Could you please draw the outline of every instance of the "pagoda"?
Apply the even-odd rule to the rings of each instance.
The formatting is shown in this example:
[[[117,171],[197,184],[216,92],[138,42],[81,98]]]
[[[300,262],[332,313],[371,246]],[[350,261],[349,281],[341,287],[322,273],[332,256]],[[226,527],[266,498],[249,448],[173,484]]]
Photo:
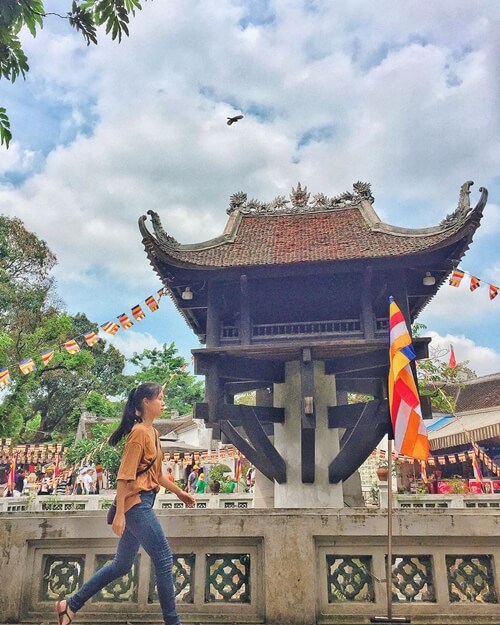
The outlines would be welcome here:
[[[270,482],[276,507],[344,507],[345,485],[384,436],[391,432],[387,396],[389,295],[394,297],[410,326],[464,256],[479,225],[487,198],[487,190],[482,188],[476,207],[470,207],[470,181],[461,186],[457,208],[434,227],[412,229],[384,224],[374,210],[370,183],[356,182],[352,190],[331,198],[319,193],[313,196],[299,183],[290,194],[266,203],[251,199],[241,192],[230,197],[227,226],[221,236],[196,244],[180,244],[164,230],[156,212],[148,211],[153,229],[149,229],[147,215],[140,218],[139,225],[148,258],[184,319],[205,347],[193,350],[196,373],[206,377],[206,401],[195,405],[195,415],[212,428],[214,438],[234,444]],[[256,406],[234,404],[237,394],[256,390]],[[427,358],[429,338],[415,338],[417,358]],[[366,400],[348,404],[348,393],[370,397]]]

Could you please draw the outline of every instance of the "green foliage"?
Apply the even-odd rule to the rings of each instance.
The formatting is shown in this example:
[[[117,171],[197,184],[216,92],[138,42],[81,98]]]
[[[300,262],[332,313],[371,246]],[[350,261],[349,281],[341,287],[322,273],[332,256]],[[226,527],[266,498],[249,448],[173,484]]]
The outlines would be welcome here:
[[[89,462],[96,464],[102,464],[104,469],[108,472],[108,476],[112,484],[114,484],[121,460],[125,440],[115,447],[110,446],[107,442],[111,433],[115,430],[118,425],[118,420],[116,424],[99,424],[94,426],[91,431],[93,437],[86,439],[82,439],[66,448],[65,455],[65,462],[67,466],[78,466],[87,458]]]
[[[211,484],[215,481],[219,481],[221,486],[225,480],[225,475],[231,472],[231,468],[224,464],[217,464],[210,467],[209,471],[209,475],[208,477]]]
[[[5,144],[8,149],[12,137],[12,134],[10,130],[10,123],[6,111],[5,107],[0,107],[0,145]]]
[[[62,438],[75,428],[83,401],[91,391],[104,395],[116,396],[123,392],[125,384],[123,373],[125,359],[121,353],[101,340],[90,349],[81,339],[83,332],[99,329],[84,314],[70,315],[61,310],[50,273],[57,260],[45,242],[27,230],[19,219],[0,216],[0,339],[0,366],[10,366],[11,380],[0,402],[0,436],[11,436],[28,442]],[[24,376],[14,364],[27,357],[35,359],[36,371]],[[71,355],[61,346],[67,339],[80,337],[81,352]],[[54,348],[54,356],[48,364],[44,365],[39,354],[47,348]],[[33,427],[35,414],[40,417],[37,429]]]
[[[104,418],[115,418],[120,416],[120,404],[113,402],[103,395],[95,391],[92,391],[83,399],[82,406],[91,413]]]
[[[106,35],[110,35],[113,40],[121,41],[123,35],[129,36],[129,16],[142,9],[140,0],[73,0],[66,15],[45,11],[43,0],[0,0],[0,80],[2,77],[13,83],[21,75],[24,79],[30,68],[19,34],[22,28],[26,27],[32,36],[36,38],[37,30],[43,28],[44,20],[50,16],[66,19],[71,26],[82,35],[87,45],[98,43],[97,27],[104,27]],[[0,145],[5,144],[8,149],[12,136],[6,110],[2,107],[0,111]]]
[[[178,354],[175,344],[173,342],[169,344],[164,344],[161,349],[144,350],[141,354],[136,354],[128,360],[139,369],[130,379],[130,388],[145,382],[156,382],[160,384],[167,384],[165,391],[165,401],[167,411],[176,411],[181,415],[189,413],[192,409],[193,403],[203,400],[203,383],[197,380],[195,376],[187,372],[187,364],[183,357]]]

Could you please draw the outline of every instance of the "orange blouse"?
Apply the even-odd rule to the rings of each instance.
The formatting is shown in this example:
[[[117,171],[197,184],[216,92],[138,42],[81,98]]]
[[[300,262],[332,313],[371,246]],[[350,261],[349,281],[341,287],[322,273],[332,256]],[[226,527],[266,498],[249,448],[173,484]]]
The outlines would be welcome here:
[[[139,491],[153,491],[158,492],[160,485],[158,480],[162,473],[162,456],[158,433],[155,429],[142,423],[137,423],[133,427],[127,438],[118,473],[117,480],[122,480],[126,482],[126,490],[124,506],[124,513],[141,501]],[[157,458],[149,470],[136,477],[137,472],[143,470],[155,458]]]

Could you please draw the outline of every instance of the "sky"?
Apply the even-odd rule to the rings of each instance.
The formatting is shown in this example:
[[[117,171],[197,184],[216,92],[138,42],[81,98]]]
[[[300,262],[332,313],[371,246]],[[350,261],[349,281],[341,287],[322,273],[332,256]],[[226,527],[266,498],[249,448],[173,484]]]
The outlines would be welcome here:
[[[500,74],[499,1],[442,0],[435,2],[296,0],[153,0],[130,21],[130,36],[118,44],[101,33],[98,46],[88,46],[66,21],[52,15],[34,40],[27,31],[20,34],[31,66],[25,81],[0,81],[0,105],[8,108],[14,137],[10,149],[0,148],[0,213],[21,218],[57,255],[56,277],[59,294],[70,313],[84,312],[97,324],[114,320],[163,286],[146,259],[136,221],[150,209],[159,212],[164,228],[181,243],[197,243],[222,234],[230,196],[239,191],[265,202],[289,193],[299,180],[311,192],[333,196],[350,189],[357,180],[370,182],[379,218],[392,225],[414,228],[434,226],[456,208],[461,184],[472,179],[471,204],[478,203],[480,186],[490,191],[484,217],[460,268],[482,279],[482,286],[472,293],[466,278],[458,289],[445,284],[419,317],[444,360],[452,343],[458,362],[467,361],[478,376],[500,372],[500,296],[490,302],[487,284],[500,285]],[[127,355],[173,341],[186,360],[200,344],[166,296],[157,312],[110,340]],[[45,0],[46,11],[66,13],[70,0]],[[241,113],[245,119],[227,127],[226,117]]]

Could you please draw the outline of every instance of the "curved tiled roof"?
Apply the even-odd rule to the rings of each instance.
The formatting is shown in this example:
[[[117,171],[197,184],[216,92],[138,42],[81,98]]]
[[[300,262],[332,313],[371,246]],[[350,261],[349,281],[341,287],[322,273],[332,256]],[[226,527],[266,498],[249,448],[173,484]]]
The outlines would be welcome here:
[[[469,200],[471,181],[462,185],[458,208],[436,227],[419,229],[398,228],[381,222],[372,207],[373,198],[369,186],[363,183],[356,183],[354,192],[330,199],[322,195],[315,196],[313,203],[308,203],[309,195],[299,184],[290,196],[291,204],[282,197],[267,205],[252,201],[247,203],[245,194],[237,194],[231,198],[230,218],[222,236],[200,244],[182,245],[164,232],[157,214],[150,211],[155,233],[146,228],[146,217],[142,216],[139,223],[147,253],[153,263],[156,257],[174,266],[203,269],[334,261],[403,256],[427,252],[463,238],[469,243],[479,223],[487,197],[487,191],[481,188],[481,197],[476,207],[470,208]],[[363,185],[361,191],[357,191],[356,186]]]

